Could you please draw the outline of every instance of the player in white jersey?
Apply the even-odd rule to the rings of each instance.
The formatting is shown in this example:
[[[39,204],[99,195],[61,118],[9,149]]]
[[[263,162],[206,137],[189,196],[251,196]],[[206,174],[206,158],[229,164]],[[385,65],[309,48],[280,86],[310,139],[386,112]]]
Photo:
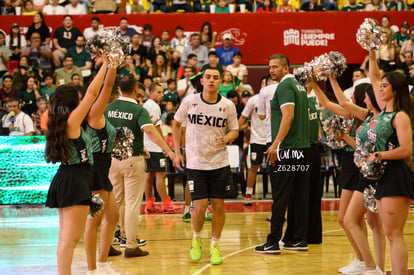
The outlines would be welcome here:
[[[250,157],[251,165],[248,171],[247,185],[246,189],[246,193],[244,201],[244,205],[248,206],[252,205],[252,201],[253,187],[255,183],[258,170],[263,161],[264,153],[266,150],[266,122],[260,119],[257,112],[257,105],[259,96],[260,95],[256,94],[248,100],[246,106],[245,106],[239,119],[239,127],[245,123],[250,116],[250,129],[251,129],[249,150],[250,152]]]
[[[190,252],[190,259],[198,262],[201,258],[201,234],[205,217],[204,213],[208,206],[208,200],[211,199],[213,215],[212,226],[212,239],[210,249],[210,264],[222,264],[222,259],[218,244],[225,221],[224,202],[232,185],[232,177],[225,145],[235,140],[238,135],[238,124],[235,106],[230,100],[219,95],[218,90],[221,80],[219,71],[215,68],[209,68],[204,71],[201,81],[203,88],[203,93],[188,96],[182,102],[174,117],[172,130],[178,169],[183,163],[183,156],[179,153],[181,136],[180,126],[184,121],[186,125],[186,156],[187,178],[190,191],[195,206],[192,214],[193,235],[192,246]]]
[[[150,152],[150,158],[145,160],[147,164],[146,175],[146,185],[145,190],[146,202],[145,213],[158,212],[159,210],[154,207],[155,198],[152,192],[154,177],[156,180],[156,189],[162,200],[162,211],[165,213],[175,213],[176,209],[172,204],[171,198],[167,194],[165,185],[166,167],[166,162],[163,150],[157,145],[144,133],[144,147]],[[163,97],[163,87],[158,83],[153,83],[150,88],[149,99],[145,102],[143,106],[148,112],[155,128],[163,136],[161,128],[161,109],[159,105]]]
[[[257,106],[257,113],[260,118],[261,119],[266,121],[266,145],[270,145],[272,141],[271,130],[270,108],[270,104],[278,85],[277,83],[273,83],[273,84],[261,88],[259,95]]]

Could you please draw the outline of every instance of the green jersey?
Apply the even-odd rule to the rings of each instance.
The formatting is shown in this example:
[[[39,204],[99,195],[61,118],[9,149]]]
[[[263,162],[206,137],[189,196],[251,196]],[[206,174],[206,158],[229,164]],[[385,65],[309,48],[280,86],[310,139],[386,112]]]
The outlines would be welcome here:
[[[294,117],[289,130],[286,136],[280,145],[280,149],[293,148],[306,148],[310,147],[310,137],[308,107],[308,103],[306,90],[303,86],[299,85],[291,74],[290,74],[283,77],[283,78],[276,90],[271,103],[271,123],[272,139],[274,141],[279,131],[282,118],[282,114],[281,107],[288,105],[294,105]]]
[[[319,141],[319,127],[320,129],[319,113],[318,104],[315,98],[316,97],[309,97],[308,95],[307,100],[308,98],[309,112],[309,117],[310,137],[310,143],[313,144],[317,144]]]
[[[92,140],[92,149],[93,153],[111,153],[114,146],[114,142],[116,131],[114,127],[111,123],[106,120],[106,124],[104,128],[100,129],[95,129],[88,125],[88,133],[90,136]]]
[[[92,142],[90,137],[81,127],[81,136],[75,139],[68,139],[68,145],[70,152],[71,156],[70,160],[66,163],[64,163],[65,165],[84,164],[93,164],[92,146]]]
[[[143,135],[142,128],[152,124],[148,111],[137,103],[134,99],[129,98],[125,97],[120,97],[119,99],[113,102],[108,105],[105,111],[105,117],[116,129],[120,128],[125,127],[132,131],[134,137],[133,142],[133,155],[136,156],[144,153],[143,146]]]

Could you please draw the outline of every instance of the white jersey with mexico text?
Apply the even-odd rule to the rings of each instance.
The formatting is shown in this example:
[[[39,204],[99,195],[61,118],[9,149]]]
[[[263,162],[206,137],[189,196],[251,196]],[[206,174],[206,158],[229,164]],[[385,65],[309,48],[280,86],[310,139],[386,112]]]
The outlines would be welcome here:
[[[181,104],[174,117],[175,120],[181,123],[186,123],[186,152],[187,168],[201,170],[212,170],[221,168],[229,165],[228,157],[226,147],[220,147],[216,146],[216,137],[224,137],[229,131],[238,130],[238,122],[236,109],[234,103],[228,99],[219,95],[216,103],[207,103],[201,98],[202,93],[198,94],[187,96]]]
[[[270,105],[270,104],[273,98],[275,92],[277,88],[278,84],[273,84],[262,88],[259,93],[259,97],[257,106],[258,108],[258,112],[257,110],[258,115],[263,115],[267,118],[265,118],[266,124],[266,140],[267,144],[272,142],[271,129]]]
[[[255,144],[266,145],[266,124],[265,120],[261,120],[258,115],[257,110],[257,105],[259,97],[259,96],[260,95],[256,94],[247,101],[247,103],[242,112],[242,116],[246,117],[250,117],[251,129],[250,140],[250,144]]]
[[[157,126],[161,127],[161,109],[159,105],[153,100],[152,99],[148,99],[144,104],[143,106],[148,112],[150,116],[150,118],[153,123],[154,127],[158,127]],[[144,133],[144,147],[150,152],[163,152],[163,150],[157,145]]]

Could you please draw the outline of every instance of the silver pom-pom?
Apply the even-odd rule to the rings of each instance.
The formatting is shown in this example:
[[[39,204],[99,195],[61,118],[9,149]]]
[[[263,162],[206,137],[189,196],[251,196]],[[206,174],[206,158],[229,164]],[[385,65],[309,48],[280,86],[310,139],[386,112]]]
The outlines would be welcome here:
[[[357,42],[361,45],[361,47],[367,50],[378,49],[382,43],[382,38],[381,34],[382,30],[378,23],[375,19],[369,18],[365,18],[363,23],[360,26],[356,34],[356,38]]]
[[[356,166],[360,168],[360,171],[363,176],[368,179],[376,180],[380,179],[383,175],[385,171],[385,167],[387,163],[384,161],[379,161],[375,159],[368,161],[367,160],[368,157],[375,152],[375,145],[368,141],[362,144],[358,144],[354,154],[354,162]]]
[[[341,149],[345,147],[347,144],[344,140],[336,138],[336,135],[347,134],[348,134],[349,130],[350,121],[345,119],[340,116],[334,115],[325,119],[323,123],[323,130],[325,131],[326,135],[327,142],[326,143],[329,147],[335,150]]]
[[[312,76],[318,81],[324,81],[328,79],[329,74],[336,78],[340,76],[345,71],[346,67],[346,60],[342,53],[332,51],[328,54],[326,53],[314,58],[310,63],[305,63],[303,67],[298,68],[295,73],[295,77],[299,84],[305,86]]]
[[[105,31],[100,34],[92,37],[87,40],[86,45],[86,50],[93,55],[100,56],[101,52],[105,52],[108,56],[110,66],[119,66],[123,61],[128,54],[130,54],[132,47],[131,43],[128,37],[117,35],[113,32],[109,31]]]
[[[366,208],[370,211],[374,213],[376,213],[378,212],[375,195],[376,191],[376,189],[371,185],[370,185],[364,189],[363,196],[363,201]]]
[[[103,211],[104,207],[104,202],[102,197],[98,194],[92,194],[89,211],[89,217],[92,218],[93,218],[99,215]]]
[[[122,160],[127,159],[133,155],[133,141],[135,138],[133,133],[129,128],[125,127],[120,127],[116,129],[116,135],[114,143],[114,147],[112,153],[112,157],[117,158],[115,159]]]

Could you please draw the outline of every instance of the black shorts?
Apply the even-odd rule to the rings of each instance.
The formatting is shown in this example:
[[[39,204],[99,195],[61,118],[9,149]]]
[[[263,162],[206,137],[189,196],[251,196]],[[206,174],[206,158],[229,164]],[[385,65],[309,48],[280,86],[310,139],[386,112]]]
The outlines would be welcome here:
[[[164,156],[164,153],[160,152],[150,152],[150,158],[148,159],[146,159],[147,167],[146,172],[165,172],[166,170],[166,160]]]
[[[267,149],[267,147],[266,145],[256,144],[252,143],[254,144],[250,144],[250,158],[251,164],[259,165],[263,163],[264,158],[264,154]]]
[[[197,200],[209,198],[216,198],[223,199],[229,197],[229,193],[232,191],[233,185],[232,175],[231,170],[229,165],[225,167],[213,170],[196,170],[187,168],[187,182],[191,194],[192,200]]]

